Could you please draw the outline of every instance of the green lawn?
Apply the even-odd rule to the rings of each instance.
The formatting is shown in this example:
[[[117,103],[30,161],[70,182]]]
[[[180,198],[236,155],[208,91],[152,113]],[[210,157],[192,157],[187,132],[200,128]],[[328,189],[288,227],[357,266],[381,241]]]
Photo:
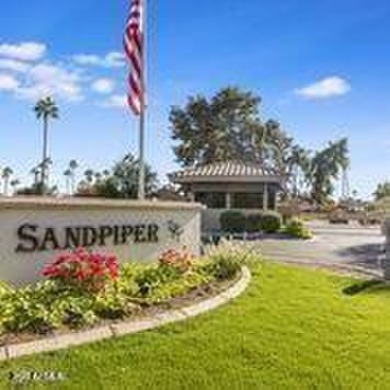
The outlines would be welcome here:
[[[61,371],[69,378],[65,383],[22,388],[86,389],[121,389],[125,390],[174,389],[273,389],[293,390],[316,389],[390,389],[390,292],[378,288],[364,291],[352,296],[343,294],[343,289],[351,284],[352,280],[317,271],[306,270],[266,263],[263,267],[257,266],[253,269],[254,278],[250,287],[244,295],[234,302],[216,311],[185,323],[165,327],[160,330],[56,353],[32,357],[0,365],[0,388],[8,388],[6,379],[10,370],[31,369],[42,371]]]

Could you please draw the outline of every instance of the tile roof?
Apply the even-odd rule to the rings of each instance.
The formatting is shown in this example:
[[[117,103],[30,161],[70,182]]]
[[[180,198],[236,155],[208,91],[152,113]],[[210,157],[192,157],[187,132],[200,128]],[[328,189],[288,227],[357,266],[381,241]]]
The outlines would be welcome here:
[[[263,168],[261,166],[254,164],[246,164],[241,162],[231,161],[227,161],[187,168],[183,170],[170,175],[171,180],[178,182],[182,179],[187,180],[201,178],[209,179],[216,178],[222,179],[225,178],[237,178],[258,179],[273,176],[264,172]]]

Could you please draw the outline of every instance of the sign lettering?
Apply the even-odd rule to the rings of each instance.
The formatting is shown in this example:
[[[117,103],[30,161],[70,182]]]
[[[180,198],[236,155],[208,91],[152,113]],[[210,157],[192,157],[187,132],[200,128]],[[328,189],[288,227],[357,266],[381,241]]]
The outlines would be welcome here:
[[[41,228],[39,225],[26,223],[19,227],[17,231],[18,244],[15,250],[18,253],[24,253],[41,252],[55,250],[65,250],[79,247],[106,246],[110,245],[113,246],[126,245],[131,243],[138,244],[144,244],[159,243],[160,226],[156,224],[122,225],[105,225],[97,227],[91,226],[79,226],[59,228],[49,227]]]

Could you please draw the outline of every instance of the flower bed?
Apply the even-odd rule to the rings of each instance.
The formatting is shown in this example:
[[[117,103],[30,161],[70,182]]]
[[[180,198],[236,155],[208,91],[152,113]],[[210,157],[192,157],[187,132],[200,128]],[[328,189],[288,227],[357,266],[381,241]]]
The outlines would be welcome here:
[[[47,279],[34,285],[18,289],[14,289],[0,284],[0,341],[5,339],[9,343],[76,329],[94,326],[104,321],[121,320],[143,314],[171,304],[176,306],[185,301],[212,295],[219,292],[238,277],[242,266],[249,261],[249,255],[232,247],[224,247],[213,249],[204,259],[195,259],[184,249],[180,251],[171,250],[162,254],[157,264],[145,265],[130,263],[119,267],[117,260],[114,256],[91,252],[81,249],[60,255],[43,269],[43,274]]]

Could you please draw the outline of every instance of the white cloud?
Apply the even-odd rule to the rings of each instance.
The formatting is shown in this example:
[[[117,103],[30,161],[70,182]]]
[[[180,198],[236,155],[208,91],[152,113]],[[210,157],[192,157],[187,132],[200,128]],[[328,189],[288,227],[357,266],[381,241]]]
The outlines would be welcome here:
[[[48,48],[44,43],[32,42],[20,42],[13,44],[4,42],[0,44],[0,91],[20,99],[36,100],[49,95],[61,100],[70,101],[80,101],[84,99],[83,88],[89,88],[96,93],[108,96],[103,105],[111,107],[124,107],[126,103],[125,97],[114,95],[115,85],[114,80],[94,75],[94,67],[115,68],[125,66],[125,57],[122,53],[113,51],[101,56],[86,54],[74,55],[72,64],[55,62],[48,58],[44,58]]]
[[[3,57],[17,60],[26,61],[36,61],[42,58],[45,54],[47,49],[46,45],[41,43],[35,42],[23,42],[18,44],[10,44],[6,43],[0,44],[0,56]]]
[[[104,56],[100,56],[92,54],[79,54],[72,57],[73,61],[79,65],[90,66],[96,66],[110,68],[114,68],[121,67],[125,65],[125,57],[123,53],[117,52],[109,52]]]
[[[10,75],[4,74],[0,74],[0,91],[16,91],[19,86],[19,81],[14,77]]]
[[[344,79],[340,77],[336,76],[331,76],[318,81],[312,84],[296,90],[295,93],[298,95],[307,99],[324,99],[344,95],[350,92],[351,88],[350,84]]]
[[[23,73],[27,71],[30,67],[30,65],[24,62],[16,60],[10,59],[1,59],[0,57],[0,69],[4,69],[16,72],[20,72]]]
[[[118,108],[123,109],[127,107],[127,99],[126,95],[111,95],[110,97],[100,104],[101,106],[111,108]]]
[[[78,101],[83,100],[80,74],[74,71],[69,71],[60,65],[46,64],[37,64],[30,69],[26,75],[27,80],[26,84],[18,88],[16,92],[18,97],[31,100],[35,100],[48,95],[63,99],[69,101]]]
[[[115,87],[115,83],[113,80],[105,78],[101,78],[92,83],[91,87],[93,91],[94,91],[101,94],[109,94],[113,92]]]

